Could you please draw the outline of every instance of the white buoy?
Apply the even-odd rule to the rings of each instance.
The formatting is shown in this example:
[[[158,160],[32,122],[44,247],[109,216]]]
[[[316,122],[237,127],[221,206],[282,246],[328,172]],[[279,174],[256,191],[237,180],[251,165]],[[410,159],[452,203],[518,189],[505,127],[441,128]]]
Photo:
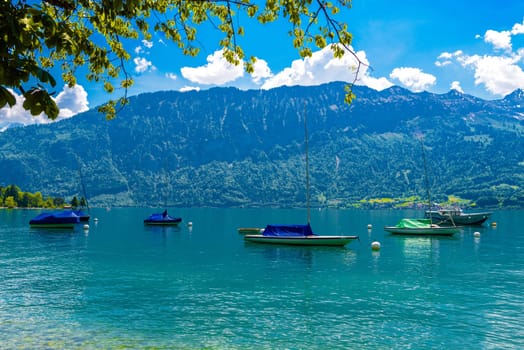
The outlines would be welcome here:
[[[368,224],[367,227],[368,229],[372,229],[372,225],[370,224]]]
[[[371,243],[371,246],[372,250],[376,251],[380,250],[381,245],[380,242],[376,241],[375,241]]]
[[[189,221],[187,225],[190,227],[194,224],[190,221],[190,223]]]
[[[84,230],[88,230],[89,229],[89,225],[88,224],[84,224],[83,227]]]
[[[480,232],[476,231],[475,233],[474,231],[474,235],[473,233],[474,237],[480,237]]]
[[[98,222],[98,218],[94,218],[94,221],[97,222]]]

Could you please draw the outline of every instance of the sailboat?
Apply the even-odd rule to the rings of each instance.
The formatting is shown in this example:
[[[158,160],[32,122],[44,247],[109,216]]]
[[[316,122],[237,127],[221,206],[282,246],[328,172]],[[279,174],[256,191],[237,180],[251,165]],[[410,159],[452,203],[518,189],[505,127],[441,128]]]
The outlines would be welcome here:
[[[83,196],[81,202],[81,206],[83,209],[83,206],[84,202],[87,208],[88,212],[89,213],[86,213],[81,209],[75,208],[74,209],[69,211],[80,217],[80,222],[88,222],[90,219],[90,210],[88,202],[86,193],[85,186],[81,169],[81,165],[79,159],[77,158],[79,176],[80,178],[81,187]]]
[[[358,236],[338,235],[318,235],[313,232],[310,223],[310,207],[309,174],[308,143],[308,135],[306,113],[304,113],[306,160],[306,191],[307,213],[307,224],[268,225],[257,234],[248,234],[244,235],[244,240],[249,242],[271,244],[310,246],[344,246],[354,240],[359,238]]]
[[[143,220],[145,226],[146,225],[170,226],[178,226],[182,222],[182,218],[169,215],[166,208],[162,213],[154,213],[149,216]],[[166,188],[164,198],[164,207],[167,207],[168,187],[167,189],[168,177],[166,174],[166,170],[164,170],[164,183],[166,184]],[[167,164],[165,168],[168,168]],[[166,161],[167,163],[167,158]]]
[[[453,225],[451,226],[441,226],[434,223],[430,214],[429,218],[407,218],[401,219],[397,225],[393,226],[385,226],[384,230],[392,234],[409,235],[424,235],[451,236],[461,231],[462,227]],[[429,188],[429,184],[427,172],[427,164],[422,140],[420,140],[422,148],[422,152],[424,164],[425,176],[425,181],[428,200],[428,206],[430,206],[431,201]]]

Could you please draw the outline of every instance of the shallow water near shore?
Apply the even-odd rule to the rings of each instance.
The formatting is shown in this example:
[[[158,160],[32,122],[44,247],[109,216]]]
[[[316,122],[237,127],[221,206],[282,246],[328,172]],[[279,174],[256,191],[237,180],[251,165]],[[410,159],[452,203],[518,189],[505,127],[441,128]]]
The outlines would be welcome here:
[[[291,247],[245,243],[237,227],[263,227],[267,224],[306,223],[306,210],[246,209],[169,209],[170,215],[183,217],[180,227],[146,227],[142,219],[164,208],[92,209],[88,231],[80,225],[73,230],[33,229],[27,224],[40,210],[0,210],[0,349],[108,349],[113,348],[204,349],[465,349],[503,349],[524,348],[524,211],[496,211],[484,226],[467,227],[454,237],[414,237],[394,236],[384,232],[383,226],[395,224],[401,217],[420,217],[423,213],[414,211],[312,210],[311,221],[315,233],[359,235],[360,239],[344,247]],[[381,243],[380,251],[371,251],[373,240]]]

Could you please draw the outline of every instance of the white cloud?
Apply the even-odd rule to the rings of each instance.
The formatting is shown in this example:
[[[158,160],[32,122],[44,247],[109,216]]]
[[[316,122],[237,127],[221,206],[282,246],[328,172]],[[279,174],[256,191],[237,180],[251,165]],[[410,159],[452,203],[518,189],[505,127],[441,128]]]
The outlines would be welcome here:
[[[423,91],[427,89],[431,86],[435,85],[436,81],[436,77],[430,74],[422,72],[419,68],[405,67],[396,68],[390,73],[390,78],[398,80],[401,84],[407,87],[415,92]]]
[[[514,24],[513,29],[512,27],[511,34],[513,35],[524,34],[524,19],[522,23],[518,23]]]
[[[199,87],[185,86],[179,89],[180,92],[195,91],[200,91],[200,88]]]
[[[135,68],[135,72],[140,73],[147,72],[145,71],[151,70],[155,70],[155,68],[152,64],[152,62],[144,58],[140,57],[135,57],[137,58],[132,59],[136,66]]]
[[[457,51],[450,55],[446,53],[441,54],[438,59],[444,59],[447,61],[436,61],[441,63],[440,66],[443,66],[442,62],[455,62],[466,68],[471,69],[474,74],[474,81],[476,85],[483,85],[490,94],[497,96],[504,96],[518,88],[524,88],[524,72],[521,66],[524,55],[524,50],[520,49],[516,52],[510,53],[506,52],[501,55],[468,55],[461,51]]]
[[[177,79],[177,75],[173,73],[166,73],[165,76],[170,79],[172,80],[176,80]]]
[[[452,90],[455,90],[461,93],[465,93],[464,92],[461,86],[459,81],[453,81],[450,86],[451,91]]]
[[[142,40],[142,45],[147,48],[151,48],[153,47],[153,43],[152,41],[144,40],[146,39]]]
[[[484,35],[484,42],[492,44],[495,49],[506,50],[511,51],[511,32],[507,31],[500,31],[500,32],[492,30],[487,30]]]
[[[475,85],[484,85],[487,91],[495,95],[504,96],[518,88],[524,88],[524,71],[516,64],[523,58],[519,55],[505,56],[490,56],[486,55],[482,56],[477,55],[469,56],[466,55],[456,58],[464,67],[468,67],[474,70]]]
[[[254,64],[254,71],[251,75],[252,79],[257,84],[263,83],[264,79],[271,78],[273,75],[266,61],[262,59],[257,59],[255,63]]]
[[[76,114],[89,110],[88,104],[89,105],[87,97],[88,95],[82,85],[76,85],[70,89],[68,86],[64,86],[64,89],[58,95],[55,100],[60,109],[59,116],[65,118],[70,117]]]
[[[453,63],[453,59],[455,58],[463,55],[463,53],[460,49],[452,53],[448,52],[442,52],[437,58],[437,62],[436,60],[435,65],[438,67],[442,67],[447,66]]]
[[[59,115],[54,121],[50,119],[43,113],[37,116],[33,116],[23,108],[23,97],[10,90],[16,98],[16,104],[11,108],[7,106],[0,109],[0,130],[4,130],[11,125],[18,125],[45,124],[69,118],[81,112],[87,111],[89,109],[88,104],[87,93],[81,85],[77,85],[71,89],[65,85],[63,89],[58,95],[55,100],[59,108]]]
[[[378,91],[380,91],[395,85],[385,77],[378,78],[374,78],[366,75],[361,80],[361,84],[359,85],[363,85],[369,87]]]
[[[301,85],[306,86],[317,85],[334,81],[353,82],[357,71],[358,61],[352,53],[348,52],[341,58],[335,58],[329,46],[313,53],[312,56],[293,61],[290,66],[266,80],[261,89],[269,89],[281,86],[286,86]],[[359,60],[363,63],[359,68],[357,84],[364,85],[380,90],[388,87],[393,84],[385,78],[372,78],[368,73],[369,63],[363,50],[355,53]]]
[[[223,85],[233,81],[243,76],[244,70],[242,65],[234,65],[230,63],[224,58],[221,50],[215,52],[211,55],[207,56],[207,64],[196,68],[190,67],[182,67],[181,72],[182,76],[193,83],[208,85]]]

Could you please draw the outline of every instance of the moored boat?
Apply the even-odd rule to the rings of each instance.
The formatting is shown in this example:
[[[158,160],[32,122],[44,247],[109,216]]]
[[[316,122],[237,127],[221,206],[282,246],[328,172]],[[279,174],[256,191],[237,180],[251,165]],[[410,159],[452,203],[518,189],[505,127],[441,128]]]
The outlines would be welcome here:
[[[360,238],[357,236],[347,236],[343,235],[329,236],[313,234],[310,224],[310,195],[309,172],[308,132],[307,129],[307,118],[304,110],[305,146],[305,161],[306,183],[307,222],[307,224],[277,225],[267,225],[260,234],[248,234],[244,235],[244,240],[250,242],[272,244],[311,246],[345,246],[353,240]]]
[[[46,212],[42,213],[35,217],[36,218],[31,219],[29,223],[31,227],[40,228],[63,228],[70,229],[74,228],[75,224],[80,223],[80,217],[71,211],[65,211],[61,212]]]
[[[453,221],[452,226],[441,226],[434,223],[431,216],[428,218],[406,218],[402,219],[394,226],[385,226],[384,230],[392,234],[409,235],[421,235],[450,236],[461,231],[462,227],[458,226],[457,227]],[[431,199],[428,179],[427,170],[427,164],[422,139],[420,139],[422,150],[427,196],[428,200],[428,208],[430,208]]]
[[[394,226],[385,226],[384,229],[386,231],[393,234],[408,235],[431,235],[450,236],[461,231],[462,227],[458,226],[440,226],[432,223],[431,219],[409,219],[405,218],[400,220],[398,224]]]
[[[344,246],[351,242],[351,241],[360,238],[357,236],[332,236],[318,235],[314,234],[309,224],[303,225],[267,225],[261,234],[248,234],[244,236],[244,239],[249,242],[260,243],[289,245],[312,246]]]
[[[441,208],[429,210],[425,211],[425,217],[432,219],[440,224],[453,225],[451,224],[464,225],[481,225],[491,216],[492,212],[484,211],[486,212],[464,212],[461,208],[455,207],[450,208]]]
[[[158,225],[175,226],[179,224],[182,220],[180,217],[174,217],[170,216],[167,212],[167,210],[166,210],[162,213],[155,213],[149,216],[148,218],[144,219],[144,224],[147,225]]]

